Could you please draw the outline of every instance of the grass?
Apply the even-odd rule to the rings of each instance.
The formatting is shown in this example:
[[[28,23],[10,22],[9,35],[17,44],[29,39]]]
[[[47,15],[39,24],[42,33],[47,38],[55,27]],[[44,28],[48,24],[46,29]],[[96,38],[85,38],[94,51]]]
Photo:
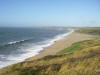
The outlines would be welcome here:
[[[37,60],[31,61],[26,61],[12,65],[7,67],[0,70],[0,75],[100,75],[100,40],[99,38],[97,39],[91,40],[87,40],[79,42],[72,44],[72,46],[70,46],[70,47],[63,50],[57,53],[57,55],[50,55]]]
[[[78,50],[82,50],[82,49],[94,46],[100,45],[100,40],[99,39],[97,40],[87,40],[80,42],[72,44],[73,45],[69,47],[64,49],[64,50],[61,51],[56,54],[66,54],[70,52],[72,52]]]
[[[61,51],[56,54],[64,54],[75,51],[76,50],[82,49],[81,48],[80,43],[76,43],[72,44],[72,46]]]
[[[89,34],[96,35],[100,36],[100,27],[90,27],[86,28],[82,28],[76,31],[77,32]]]

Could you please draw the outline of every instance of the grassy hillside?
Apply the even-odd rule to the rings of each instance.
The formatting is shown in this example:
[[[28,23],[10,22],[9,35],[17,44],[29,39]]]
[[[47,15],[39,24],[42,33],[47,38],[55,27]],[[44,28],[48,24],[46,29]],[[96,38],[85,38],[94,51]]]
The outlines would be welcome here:
[[[10,66],[0,70],[0,75],[100,75],[100,39],[95,39],[93,40],[89,40],[83,41],[76,43],[75,43],[71,46],[70,47],[65,49],[60,52],[57,53],[57,55],[49,56],[47,56],[43,58],[37,60],[31,61],[27,61],[16,64]]]

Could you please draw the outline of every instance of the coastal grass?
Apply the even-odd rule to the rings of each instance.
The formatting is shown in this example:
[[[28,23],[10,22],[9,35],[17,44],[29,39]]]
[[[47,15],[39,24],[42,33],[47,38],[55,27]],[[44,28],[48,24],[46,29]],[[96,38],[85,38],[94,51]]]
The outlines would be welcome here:
[[[46,56],[40,59],[27,61],[22,62],[15,64],[12,65],[4,68],[0,70],[0,75],[100,75],[100,39],[98,38],[99,39],[95,38],[97,39],[87,40],[83,41],[72,44],[71,46],[59,52],[55,55],[52,55]],[[94,34],[92,33],[88,33],[94,35],[99,35],[99,33]],[[93,30],[92,28],[91,31]],[[82,31],[81,33],[83,33]]]
[[[82,48],[80,44],[81,43],[73,43],[75,44],[71,44],[73,45],[69,47],[64,49],[64,50],[61,51],[56,54],[66,54],[73,51],[78,50]]]
[[[70,52],[72,52],[76,50],[81,50],[85,48],[92,47],[93,46],[100,45],[100,40],[99,39],[97,40],[87,40],[79,42],[72,44],[73,45],[69,47],[64,49],[64,50],[61,51],[56,54],[66,54]]]

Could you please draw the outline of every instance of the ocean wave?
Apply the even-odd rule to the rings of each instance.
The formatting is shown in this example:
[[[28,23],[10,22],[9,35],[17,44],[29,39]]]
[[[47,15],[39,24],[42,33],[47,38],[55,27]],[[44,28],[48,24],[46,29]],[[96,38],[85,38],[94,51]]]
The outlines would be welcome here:
[[[63,34],[58,35],[51,39],[46,40],[42,42],[41,43],[41,44],[34,44],[34,45],[29,47],[24,50],[26,52],[20,55],[18,56],[20,57],[15,56],[14,58],[14,56],[10,56],[9,55],[8,60],[18,60],[22,61],[26,59],[27,58],[34,56],[38,54],[42,51],[45,49],[43,48],[47,48],[54,44],[56,41],[63,39],[68,35],[72,33],[74,31],[71,31],[71,32]],[[42,44],[42,43],[43,43],[44,44]]]
[[[7,60],[10,60],[6,62],[3,62],[2,66],[1,64],[0,67],[1,68],[7,66],[11,64],[14,64],[18,62],[21,62],[30,57],[34,56],[38,54],[42,51],[45,49],[43,48],[47,48],[54,44],[56,41],[63,39],[67,36],[73,32],[73,29],[72,31],[62,34],[58,35],[51,39],[46,40],[41,42],[41,44],[37,44],[31,45],[32,46],[25,48],[27,49],[24,49],[25,52],[19,55],[9,55],[7,58]],[[10,45],[22,42],[27,41],[27,40],[20,40],[22,41],[17,41],[7,43]],[[2,62],[0,60],[0,65]],[[31,39],[27,39],[29,40]]]
[[[26,40],[14,41],[8,43],[7,45],[11,45],[19,43],[23,43],[23,42],[32,40],[34,39],[26,39]]]
[[[22,41],[17,41],[9,42],[8,44],[10,45],[18,43],[25,41],[26,40],[20,40]]]
[[[35,39],[25,39],[25,40],[13,41],[9,42],[6,44],[0,46],[0,48],[7,46],[11,45],[10,46],[17,44],[15,45],[20,44],[21,44],[25,42],[27,42]]]

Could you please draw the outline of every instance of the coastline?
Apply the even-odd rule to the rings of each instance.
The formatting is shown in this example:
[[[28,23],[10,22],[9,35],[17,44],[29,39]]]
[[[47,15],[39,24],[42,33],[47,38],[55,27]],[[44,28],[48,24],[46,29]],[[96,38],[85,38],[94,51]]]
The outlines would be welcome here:
[[[1,69],[8,66],[18,63],[26,61],[30,61],[42,58],[49,55],[54,55],[58,52],[65,49],[66,48],[67,48],[73,44],[73,43],[81,41],[86,40],[92,39],[94,37],[92,35],[84,34],[72,31],[66,34],[64,34],[64,37],[60,38],[62,39],[57,40],[52,44],[50,46],[46,47],[42,50],[40,52],[39,51],[37,55],[31,57],[27,56],[29,57],[25,59],[26,60],[20,61],[15,63],[9,64],[6,66],[0,68]]]
[[[54,55],[58,52],[65,49],[66,48],[67,48],[73,44],[73,43],[81,41],[86,40],[92,39],[94,37],[92,35],[84,34],[76,32],[73,32],[68,35],[63,39],[61,39],[57,41],[48,48],[46,48],[41,52],[37,55],[29,58],[24,61],[30,61],[34,60],[39,59],[48,55]]]
[[[30,47],[29,49],[27,49],[27,53],[23,54],[21,56],[18,57],[12,57],[12,56],[10,58],[7,59],[15,60],[15,61],[7,62],[7,63],[4,63],[2,65],[0,65],[0,69],[14,64],[13,64],[20,63],[20,62],[26,61],[28,59],[42,53],[42,52],[44,52],[45,49],[50,48],[54,43],[65,38],[67,36],[72,33],[74,30],[70,30],[70,31],[62,34],[56,35],[54,38],[49,39],[43,42],[46,42],[46,43],[40,45],[35,48],[35,46]],[[13,42],[13,43],[16,43],[16,42]],[[10,44],[12,44],[12,42]],[[17,59],[16,61],[15,59]],[[1,63],[2,63],[2,62]]]
[[[30,61],[29,59],[25,61],[10,65],[1,69],[0,70],[0,75],[7,75],[5,74],[14,75],[19,75],[30,74],[34,75],[33,74],[37,75],[37,74],[41,75],[42,73],[42,75],[49,74],[51,75],[55,74],[55,75],[57,74],[62,75],[67,73],[68,74],[69,74],[69,70],[72,74],[88,74],[86,75],[91,74],[99,74],[99,71],[96,71],[100,69],[98,68],[97,70],[97,68],[100,64],[99,65],[99,60],[100,50],[99,52],[100,44],[100,37],[98,37],[99,33],[95,34],[97,35],[92,35],[92,32],[91,34],[85,33],[81,33],[76,31],[74,32],[68,36],[67,37],[67,38],[60,40],[56,42],[54,42],[54,43],[49,49],[49,47],[44,49],[46,50],[42,52],[38,55],[36,56],[40,56],[36,58],[32,57],[31,57]],[[65,46],[64,50],[59,50],[64,47]],[[44,52],[47,55],[43,55]],[[91,66],[91,71],[89,67]],[[93,32],[95,32],[94,30]],[[71,68],[70,66],[71,64]],[[87,66],[87,70],[86,68]],[[80,68],[80,72],[79,70]],[[36,60],[37,59],[39,60]]]

